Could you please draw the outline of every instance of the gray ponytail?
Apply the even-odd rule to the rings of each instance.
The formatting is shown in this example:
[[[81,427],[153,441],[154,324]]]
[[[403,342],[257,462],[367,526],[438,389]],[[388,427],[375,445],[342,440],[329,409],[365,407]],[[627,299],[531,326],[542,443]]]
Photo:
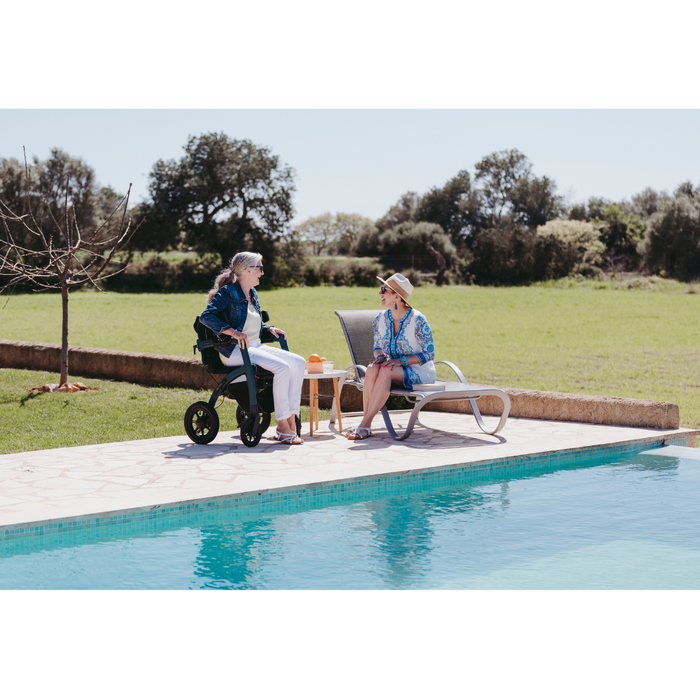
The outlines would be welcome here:
[[[255,253],[243,251],[236,254],[232,259],[228,267],[223,270],[216,278],[213,286],[208,295],[208,303],[212,300],[221,287],[230,284],[234,284],[237,280],[239,275],[245,268],[259,265],[262,259],[262,255]]]

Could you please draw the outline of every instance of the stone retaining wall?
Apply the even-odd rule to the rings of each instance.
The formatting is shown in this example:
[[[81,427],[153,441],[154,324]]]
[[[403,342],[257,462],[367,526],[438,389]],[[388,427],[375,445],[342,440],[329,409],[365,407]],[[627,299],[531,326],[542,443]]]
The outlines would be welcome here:
[[[679,407],[673,403],[647,400],[591,396],[510,388],[503,388],[512,400],[510,416],[554,420],[664,429],[676,429],[680,426]],[[189,358],[69,346],[69,370],[71,376],[105,378],[150,386],[162,386],[212,390],[217,383],[205,370],[198,357]],[[60,372],[60,345],[0,340],[0,367],[40,370],[56,373]],[[345,386],[341,396],[342,411],[347,412],[362,411],[362,395],[355,387]],[[425,410],[471,413],[469,405],[467,401],[445,401],[429,405]],[[497,397],[485,397],[479,400],[479,410],[486,415],[500,415],[503,407]],[[332,393],[331,380],[320,380],[319,393],[325,395],[319,400],[322,407],[330,408]],[[307,381],[302,392],[308,396]]]

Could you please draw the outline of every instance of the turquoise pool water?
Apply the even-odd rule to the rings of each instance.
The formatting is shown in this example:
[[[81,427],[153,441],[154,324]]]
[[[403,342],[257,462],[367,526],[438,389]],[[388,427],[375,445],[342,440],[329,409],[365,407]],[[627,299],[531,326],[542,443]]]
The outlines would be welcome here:
[[[616,458],[577,460],[552,466],[534,465],[481,470],[456,469],[437,479],[383,480],[329,498],[243,506],[235,506],[144,521],[129,520],[90,529],[7,539],[0,544],[0,588],[5,589],[625,589],[697,589],[700,585],[700,449],[669,446]]]

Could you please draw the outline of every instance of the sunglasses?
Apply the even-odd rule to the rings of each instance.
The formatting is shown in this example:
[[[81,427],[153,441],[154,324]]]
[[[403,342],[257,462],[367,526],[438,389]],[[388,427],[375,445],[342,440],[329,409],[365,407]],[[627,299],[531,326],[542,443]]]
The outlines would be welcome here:
[[[387,292],[395,293],[394,290],[387,286],[383,285],[382,285],[380,289],[380,293],[383,294]]]
[[[262,272],[263,268],[263,265],[258,265],[254,266],[248,266],[251,267],[253,269],[260,269]]]

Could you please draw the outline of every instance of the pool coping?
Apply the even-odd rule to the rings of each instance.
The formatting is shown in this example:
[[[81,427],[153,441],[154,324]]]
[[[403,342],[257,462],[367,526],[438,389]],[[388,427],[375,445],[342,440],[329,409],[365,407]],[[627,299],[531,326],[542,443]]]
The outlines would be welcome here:
[[[178,513],[195,513],[233,507],[247,507],[286,502],[318,496],[323,490],[349,493],[388,480],[397,483],[401,480],[414,479],[466,472],[475,472],[505,468],[526,468],[530,465],[551,465],[564,464],[579,456],[588,460],[609,455],[616,457],[666,445],[694,446],[700,435],[700,430],[678,429],[670,431],[651,430],[653,435],[629,439],[561,449],[549,449],[521,454],[421,467],[411,467],[360,475],[310,481],[293,485],[273,486],[215,495],[175,500],[163,503],[129,507],[61,517],[16,522],[0,525],[0,542],[25,537],[39,536],[116,526],[132,521],[155,520]]]

